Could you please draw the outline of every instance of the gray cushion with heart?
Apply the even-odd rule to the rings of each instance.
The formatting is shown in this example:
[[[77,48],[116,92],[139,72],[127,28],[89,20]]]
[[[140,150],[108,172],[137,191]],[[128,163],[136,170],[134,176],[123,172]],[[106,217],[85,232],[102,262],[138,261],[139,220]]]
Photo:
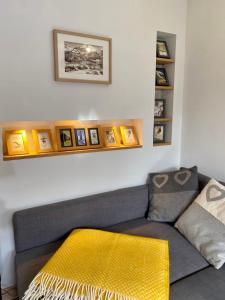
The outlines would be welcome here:
[[[190,241],[213,266],[218,269],[224,264],[225,260],[225,187],[214,179],[211,179],[196,199],[185,212],[184,212],[175,225],[182,234]]]
[[[175,222],[176,220],[187,207],[191,203],[198,193],[199,189],[198,183],[198,179],[197,166],[190,169],[182,168],[178,171],[163,173],[154,173],[150,174],[149,191],[150,204],[148,216],[149,220],[165,222]]]

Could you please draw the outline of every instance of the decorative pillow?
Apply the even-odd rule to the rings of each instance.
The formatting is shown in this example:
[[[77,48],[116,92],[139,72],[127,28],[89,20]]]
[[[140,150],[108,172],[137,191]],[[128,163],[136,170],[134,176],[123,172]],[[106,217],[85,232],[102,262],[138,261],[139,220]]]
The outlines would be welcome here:
[[[208,262],[218,269],[224,264],[225,260],[225,187],[212,178],[196,199],[178,220],[175,226],[200,252],[205,257]]]
[[[197,167],[194,167],[190,169],[183,168],[177,171],[165,173],[156,173],[150,174],[149,192],[150,204],[148,216],[148,219],[153,221],[170,222],[175,222],[180,215],[195,198],[197,195],[199,190],[198,183],[198,178]]]

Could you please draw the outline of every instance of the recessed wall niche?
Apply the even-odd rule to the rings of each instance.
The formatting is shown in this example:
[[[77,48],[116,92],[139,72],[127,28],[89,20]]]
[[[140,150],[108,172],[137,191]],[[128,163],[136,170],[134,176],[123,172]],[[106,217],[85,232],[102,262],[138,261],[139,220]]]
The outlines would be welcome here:
[[[139,148],[143,146],[143,137],[142,133],[143,123],[141,119],[124,119],[120,120],[67,120],[45,121],[8,122],[1,124],[2,132],[3,160],[10,160],[31,158],[72,154],[92,152],[119,150]]]
[[[165,70],[166,78],[166,82],[162,82],[161,86],[156,78],[155,87],[155,103],[154,116],[153,139],[153,146],[167,146],[172,144],[172,139],[173,125],[172,127],[173,119],[173,103],[175,84],[174,86],[175,65],[176,43],[176,35],[169,33],[161,32],[157,31],[156,54],[156,76],[157,78],[157,70],[164,72]],[[166,53],[160,55],[157,50],[159,46],[158,45],[158,41],[162,41],[162,52],[163,50],[163,43],[164,41],[169,55],[167,57]],[[160,110],[163,110],[163,114],[162,112],[160,116]],[[157,101],[159,100],[163,100],[163,102]]]

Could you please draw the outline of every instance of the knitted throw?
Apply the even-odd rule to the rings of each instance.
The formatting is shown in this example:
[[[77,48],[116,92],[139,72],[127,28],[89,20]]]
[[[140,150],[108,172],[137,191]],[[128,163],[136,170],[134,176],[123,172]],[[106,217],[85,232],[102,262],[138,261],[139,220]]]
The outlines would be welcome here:
[[[145,300],[168,300],[169,290],[169,271],[168,242],[161,240],[102,231],[89,229],[79,229],[73,231],[63,244],[33,280],[23,298],[25,300],[91,300],[132,300],[136,299]]]

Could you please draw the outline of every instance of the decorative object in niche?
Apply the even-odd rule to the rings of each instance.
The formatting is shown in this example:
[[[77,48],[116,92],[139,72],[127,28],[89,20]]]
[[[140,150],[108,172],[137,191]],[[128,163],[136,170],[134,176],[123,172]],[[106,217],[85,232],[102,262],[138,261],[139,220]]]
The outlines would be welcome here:
[[[166,130],[165,124],[154,124],[153,139],[154,143],[164,143],[165,141],[165,128]]]
[[[169,83],[167,75],[166,70],[165,68],[156,68],[156,86],[169,86]]]
[[[28,145],[27,141],[26,132],[25,130],[9,130],[11,131],[6,131],[5,136],[6,143],[7,147],[8,154],[11,155],[19,155],[28,153]]]
[[[61,151],[70,150],[74,149],[74,144],[75,146],[74,139],[72,131],[72,128],[66,127],[58,127],[56,128],[57,134],[57,140],[58,150]]]
[[[88,146],[87,139],[87,131],[86,133],[87,129],[85,128],[75,128],[74,131],[76,147],[82,149]]]
[[[34,129],[36,130],[32,130],[33,136],[34,141],[37,152],[42,153],[50,152],[54,151],[53,146],[51,130],[49,129]]]
[[[98,126],[93,126],[95,127],[88,128],[88,130],[89,144],[91,148],[96,147],[94,148],[98,147],[102,147],[102,143],[100,135],[100,127]]]
[[[110,127],[103,127],[102,129],[102,133],[104,141],[105,146],[110,147],[118,147],[120,145],[119,136],[118,138],[117,128],[114,126]]]
[[[61,30],[53,30],[54,47],[55,69],[55,80],[60,81],[77,82],[92,83],[111,84],[111,47],[112,42],[111,38],[91,35]]]
[[[135,129],[133,126],[120,126],[121,133],[122,139],[124,145],[137,145],[138,143],[138,141]]]
[[[157,52],[157,57],[160,58],[165,58],[170,59],[170,56],[168,48],[166,41],[161,40],[157,40],[157,46],[156,44]]]
[[[164,118],[165,116],[165,110],[166,108],[165,103],[166,105],[165,99],[155,99],[154,115],[154,118]]]

